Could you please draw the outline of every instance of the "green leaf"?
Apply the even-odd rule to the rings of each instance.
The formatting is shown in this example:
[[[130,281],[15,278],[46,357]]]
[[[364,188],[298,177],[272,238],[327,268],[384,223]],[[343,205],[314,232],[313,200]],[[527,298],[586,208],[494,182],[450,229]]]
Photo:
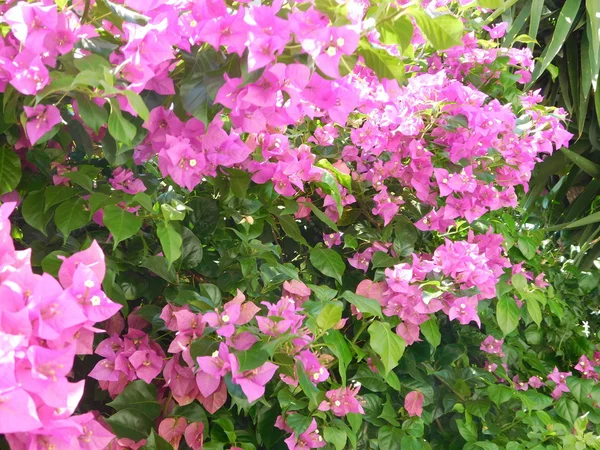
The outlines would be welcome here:
[[[579,409],[578,404],[564,396],[557,401],[555,408],[557,415],[565,420],[570,424],[574,423],[578,417]]]
[[[592,51],[593,55],[597,55],[596,57],[600,58],[600,0],[586,0],[586,8],[588,19],[588,26],[592,32],[591,37]]]
[[[185,217],[185,208],[177,208],[169,204],[164,203],[160,205],[161,211],[166,222],[173,220],[174,221],[182,221]]]
[[[537,80],[560,51],[572,27],[581,4],[581,0],[566,0],[558,17],[550,43],[545,46],[540,57],[541,61],[536,63],[530,84],[531,85]]]
[[[421,442],[416,437],[412,436],[403,436],[401,442],[401,448],[404,450],[421,450],[422,448]]]
[[[527,409],[534,410],[543,410],[555,403],[552,397],[542,394],[533,390],[529,390],[527,391],[518,391],[516,394],[521,400],[523,402],[523,406]]]
[[[444,50],[462,44],[463,30],[463,24],[460,19],[452,15],[442,15],[435,17],[431,17],[428,13],[421,9],[413,10],[413,15],[419,28],[423,33],[435,50]]]
[[[80,171],[72,171],[74,172],[65,173],[63,176],[68,179],[75,184],[79,185],[85,189],[89,192],[93,192],[93,180],[89,175],[84,172]]]
[[[580,403],[585,402],[587,399],[589,394],[594,386],[594,381],[590,379],[585,379],[574,377],[568,377],[566,382],[574,398]]]
[[[161,407],[157,400],[157,391],[156,387],[141,380],[137,380],[128,384],[122,392],[111,402],[106,404],[118,411],[128,408],[138,410],[143,413],[151,419],[155,419],[160,415]]]
[[[363,386],[367,389],[373,392],[383,392],[388,389],[388,385],[381,375],[373,371],[365,365],[360,365],[356,373],[352,378],[357,381]]]
[[[140,450],[173,450],[173,447],[167,441],[157,434],[153,430],[148,438],[146,444]]]
[[[337,330],[330,330],[323,336],[323,340],[332,352],[337,357],[338,367],[342,381],[342,385],[346,385],[346,371],[348,366],[352,361],[352,354],[344,335]]]
[[[317,217],[320,220],[327,225],[336,232],[339,231],[336,223],[334,222],[325,214],[317,207],[311,202],[312,203],[306,203],[306,207],[307,205]]]
[[[60,256],[71,256],[67,252],[59,250],[50,253],[43,258],[41,262],[41,266],[44,272],[58,278],[58,273],[63,261],[57,257]]]
[[[554,231],[564,229],[569,229],[576,228],[588,225],[594,223],[600,222],[600,212],[596,212],[589,215],[588,216],[578,220],[564,224],[560,224],[555,226],[545,228],[546,231]]]
[[[262,348],[262,344],[258,343],[252,346],[249,350],[235,353],[239,363],[239,371],[241,372],[254,369],[264,364],[269,358],[269,354]]]
[[[476,427],[474,423],[466,423],[463,419],[459,419],[455,421],[460,434],[467,442],[473,442],[477,441],[478,435]]]
[[[184,78],[180,87],[180,96],[182,104],[185,110],[196,118],[201,121],[207,126],[208,124],[208,96],[206,88],[204,84],[204,76],[202,72],[192,72]]]
[[[317,401],[317,396],[319,395],[320,391],[312,382],[307,375],[301,362],[297,361],[296,364],[296,370],[298,377],[298,381],[300,386],[304,393],[310,401],[315,408],[318,406]]]
[[[96,104],[86,96],[80,93],[76,93],[75,96],[79,113],[85,123],[97,133],[101,127],[107,123],[108,119],[108,114],[106,109]]]
[[[518,247],[521,252],[528,260],[533,258],[536,254],[538,246],[538,244],[533,238],[526,236],[519,236],[517,244]]]
[[[561,148],[560,150],[562,154],[563,154],[584,171],[591,176],[595,178],[600,178],[600,166],[592,161],[566,148]]]
[[[17,154],[9,148],[5,147],[0,147],[0,195],[13,191],[19,183],[22,175],[21,170],[21,161]]]
[[[45,188],[44,193],[45,202],[44,203],[44,211],[48,211],[51,207],[55,205],[63,202],[75,196],[77,191],[70,187],[62,185],[56,186],[49,186]]]
[[[247,172],[240,170],[232,169],[228,170],[231,191],[237,198],[244,199],[246,198],[249,185],[250,181],[250,176]]]
[[[323,436],[326,442],[330,443],[335,446],[335,450],[344,450],[347,440],[347,436],[345,432],[339,429],[327,426],[323,428]]]
[[[181,228],[182,244],[181,267],[184,268],[194,268],[202,261],[203,255],[203,250],[201,241],[193,232],[186,227],[182,226]]]
[[[323,330],[329,330],[341,320],[342,314],[342,307],[338,304],[333,303],[329,303],[322,309],[317,318],[317,325]]]
[[[380,39],[384,44],[395,44],[400,46],[401,51],[404,51],[411,43],[412,37],[414,32],[412,22],[406,16],[402,16],[393,21],[386,21],[377,28],[381,35]]]
[[[208,421],[206,413],[202,407],[197,402],[193,402],[183,406],[176,405],[170,415],[172,417],[183,417],[187,419],[191,422],[203,422],[205,425],[205,433],[208,429]]]
[[[397,366],[404,353],[406,345],[404,340],[395,333],[391,331],[389,323],[376,321],[369,326],[368,331],[370,338],[370,344],[372,349],[378,354],[381,359],[385,369],[386,376],[393,368]]]
[[[498,384],[487,387],[487,392],[490,399],[498,406],[506,402],[511,399],[513,395],[513,390],[509,387],[501,384]]]
[[[526,291],[527,287],[527,280],[523,274],[519,273],[512,275],[511,281],[513,285],[517,290],[517,291],[522,292]]]
[[[127,98],[131,107],[135,110],[139,117],[143,119],[144,121],[148,120],[149,116],[149,111],[141,96],[138,94],[130,90],[124,90],[120,92],[122,92]]]
[[[350,291],[345,291],[342,295],[343,298],[356,307],[359,312],[365,314],[369,314],[381,318],[383,316],[380,303],[376,300],[356,294]]]
[[[134,23],[138,25],[146,25],[150,19],[146,16],[131,10],[122,5],[114,3],[108,0],[99,0],[99,4],[100,4],[113,14],[113,18],[118,20],[112,22],[119,27],[121,27],[123,22]]]
[[[182,255],[182,245],[183,241],[180,233],[171,223],[165,222],[160,222],[157,227],[157,233],[163,252],[169,263],[169,266]]]
[[[303,236],[300,229],[292,215],[279,216],[279,221],[286,235],[290,237],[299,243],[309,247],[308,243]]]
[[[401,83],[404,80],[405,76],[404,64],[400,58],[390,55],[386,50],[375,48],[369,43],[361,41],[359,49],[359,53],[363,58],[366,66],[373,70],[378,77],[382,79],[396,80]]]
[[[210,198],[198,197],[193,199],[187,204],[191,209],[187,217],[190,222],[190,227],[196,235],[204,237],[205,236],[209,236],[213,234],[219,222],[220,216],[220,211],[218,203]]]
[[[325,159],[321,159],[314,165],[328,170],[335,176],[336,180],[350,192],[352,192],[352,188],[351,184],[352,182],[352,178],[350,174],[347,174],[341,171],[337,168],[333,166],[329,160]]]
[[[135,235],[141,227],[143,220],[134,214],[128,212],[117,206],[109,205],[104,208],[104,225],[108,228],[114,239],[114,243],[113,247],[116,248],[118,243]]]
[[[61,203],[58,207],[55,212],[54,220],[57,228],[62,232],[65,242],[71,232],[85,225],[89,220],[89,211],[86,210],[86,202],[81,198],[74,198]]]
[[[324,192],[328,194],[334,199],[339,217],[341,217],[343,213],[343,208],[342,203],[341,194],[338,182],[334,176],[328,171],[323,171],[321,174],[321,180],[316,183]]]
[[[495,9],[499,8],[503,5],[504,1],[505,0],[478,0],[478,4],[483,8],[490,9]]]
[[[441,342],[441,335],[435,316],[420,325],[421,332],[429,343],[435,348],[439,346]]]
[[[131,439],[137,442],[138,441],[147,438],[152,429],[153,421],[144,413],[136,409],[131,409],[127,408],[119,411],[105,420],[111,426],[112,430],[117,436]]]
[[[527,312],[534,322],[539,326],[542,320],[542,313],[540,305],[535,295],[525,295],[524,297],[527,308]]]
[[[322,273],[327,276],[336,279],[342,285],[342,277],[346,267],[340,255],[333,250],[321,247],[315,247],[310,252],[310,261],[313,266]]]
[[[138,192],[138,193],[134,195],[134,196],[129,203],[129,204],[136,203],[140,205],[145,209],[150,212],[154,211],[153,210],[153,207],[152,198],[147,194],[143,192]]]
[[[298,436],[306,431],[310,425],[312,421],[312,417],[308,417],[298,413],[288,415],[286,419],[286,423],[296,434]]]
[[[202,356],[209,356],[219,349],[219,342],[217,341],[206,338],[201,338],[194,340],[190,346],[190,354],[195,361],[197,357]]]
[[[34,191],[27,195],[21,206],[21,212],[26,223],[46,235],[46,231],[47,225],[53,214],[53,211],[45,211],[44,206],[45,198],[44,190],[40,190],[38,191]]]
[[[497,322],[504,335],[506,335],[513,331],[517,327],[520,317],[520,312],[515,300],[507,296],[504,296],[498,301],[496,315],[497,313]]]
[[[377,440],[379,449],[382,450],[401,450],[401,439],[404,433],[400,429],[393,427],[389,425],[385,425],[379,429]]]
[[[171,283],[175,283],[177,280],[177,275],[175,271],[174,266],[169,266],[167,259],[165,257],[154,255],[156,256],[151,256],[145,259],[141,266],[148,269],[165,280]]]
[[[115,99],[110,99],[111,110],[108,121],[108,131],[116,141],[121,142],[127,145],[132,144],[137,132],[136,126],[123,117],[120,106]]]
[[[485,399],[480,399],[476,400],[468,400],[466,403],[466,408],[469,413],[480,418],[485,419],[486,414],[489,412],[491,405],[490,401]]]

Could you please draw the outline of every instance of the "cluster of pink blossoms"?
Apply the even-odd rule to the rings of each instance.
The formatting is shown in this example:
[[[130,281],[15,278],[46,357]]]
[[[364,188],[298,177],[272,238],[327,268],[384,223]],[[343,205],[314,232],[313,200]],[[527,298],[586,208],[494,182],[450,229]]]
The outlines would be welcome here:
[[[204,43],[241,57],[246,49],[248,72],[265,69],[254,83],[224,74],[224,83],[216,95],[216,103],[225,107],[232,130],[226,134],[219,114],[207,128],[195,118],[182,123],[170,109],[156,108],[145,126],[150,131],[146,140],[136,151],[136,163],[157,155],[160,171],[191,190],[206,176],[216,176],[217,167],[239,167],[251,172],[256,183],[272,181],[279,195],[301,197],[307,183],[321,181],[325,171],[316,165],[310,144],[293,148],[285,131],[303,122],[305,118],[319,119],[322,124],[308,142],[318,147],[347,141],[337,169],[371,185],[375,191],[373,213],[389,223],[402,207],[406,198],[414,197],[432,209],[416,224],[420,229],[444,231],[462,217],[472,222],[488,211],[516,204],[515,186],[526,185],[540,155],[567,144],[571,136],[560,123],[565,113],[558,109],[555,116],[538,113],[535,107],[542,97],[534,93],[521,98],[523,108],[517,116],[510,105],[503,105],[462,80],[473,66],[488,65],[505,55],[525,83],[533,64],[529,49],[479,48],[474,33],[464,35],[463,44],[431,57],[428,74],[413,66],[407,86],[401,88],[396,81],[380,81],[371,70],[359,66],[342,78],[337,70],[342,56],[353,54],[363,33],[373,45],[383,46],[369,22],[361,20],[367,4],[353,4],[348,15],[349,25],[333,26],[327,16],[314,8],[292,8],[281,18],[282,1],[269,6],[243,4],[231,9],[221,0],[209,3],[179,2],[153,2],[131,1],[126,5],[142,14],[146,23],[125,23],[122,31],[104,20],[104,27],[123,43],[111,53],[110,61],[119,67],[121,76],[136,93],[144,89],[167,95],[175,93],[170,73],[180,55]],[[58,55],[71,51],[76,40],[96,36],[94,28],[80,24],[74,12],[43,3],[15,2],[3,15],[11,31],[2,42],[0,62],[0,91],[8,82],[25,94],[35,94],[49,82],[47,66],[54,67]],[[56,107],[40,105],[27,110],[29,139],[33,143],[61,120]],[[334,79],[324,78],[305,65],[277,63],[277,58],[292,42],[299,42],[299,50],[312,58],[322,73]],[[356,202],[352,194],[340,185],[341,205],[327,192],[317,190],[326,213],[336,221],[342,208]],[[506,27],[495,27],[488,30],[492,38],[500,38]],[[123,95],[117,97],[122,108],[135,114]],[[345,127],[349,119],[353,129],[347,135],[335,126]],[[425,129],[431,129],[429,141],[420,136]],[[308,217],[310,210],[299,211],[296,217]],[[428,2],[432,9],[448,2]],[[412,40],[419,46],[419,29]],[[239,137],[249,133],[244,143]]]
[[[487,234],[475,235],[470,231],[467,241],[452,241],[446,240],[445,244],[436,249],[432,255],[412,255],[412,264],[403,263],[385,270],[386,280],[376,283],[365,279],[357,286],[356,294],[375,299],[381,304],[383,313],[387,316],[398,316],[402,321],[395,331],[410,345],[419,339],[420,325],[429,319],[431,314],[441,310],[448,315],[451,320],[457,320],[462,324],[467,324],[473,321],[480,325],[480,321],[477,311],[477,303],[482,300],[494,298],[496,294],[496,285],[505,268],[510,267],[510,261],[503,255],[502,236],[492,233],[491,228]],[[424,288],[430,280],[438,282],[441,287],[433,293],[428,293]],[[454,292],[468,292],[473,295],[456,296]],[[361,312],[354,308],[355,313]]]
[[[596,367],[600,367],[600,351],[595,351],[591,361],[586,355],[582,355],[574,367],[584,379],[590,379],[598,382],[600,376],[596,370]],[[564,393],[570,392],[567,382],[567,378],[572,376],[573,372],[562,372],[555,366],[553,370],[547,376],[547,380],[553,383],[552,395],[555,400],[559,399]],[[485,353],[502,358],[506,355],[503,353],[502,346],[505,340],[499,340],[490,335],[482,341],[480,348]],[[512,385],[517,390],[526,391],[530,388],[537,389],[546,385],[541,377],[536,376],[532,376],[527,380],[521,380],[518,374],[512,377]],[[485,370],[494,373],[498,367],[498,364],[486,361],[485,366]],[[502,364],[507,374],[509,369],[507,365]],[[506,380],[498,379],[502,382]]]
[[[0,315],[0,434],[4,434],[12,449],[50,448],[91,449],[105,448],[114,436],[91,412],[77,416],[73,414],[83,394],[85,381],[70,382],[75,356],[91,354],[94,334],[104,331],[93,327],[96,323],[104,321],[114,315],[122,307],[107,298],[100,287],[105,273],[104,255],[95,241],[89,249],[65,259],[59,271],[59,281],[47,274],[37,275],[31,271],[31,250],[16,251],[11,237],[9,217],[15,206],[14,202],[0,205],[0,295],[3,307]]]
[[[26,95],[34,95],[50,83],[50,75],[47,67],[55,67],[58,57],[72,51],[76,42],[83,38],[90,38],[98,35],[94,27],[90,25],[82,25],[77,15],[68,9],[64,9],[59,12],[57,5],[47,2],[30,3],[21,1],[17,1],[0,6],[0,20],[10,26],[11,32],[4,38],[0,38],[0,92],[3,92],[9,83],[19,92]]]

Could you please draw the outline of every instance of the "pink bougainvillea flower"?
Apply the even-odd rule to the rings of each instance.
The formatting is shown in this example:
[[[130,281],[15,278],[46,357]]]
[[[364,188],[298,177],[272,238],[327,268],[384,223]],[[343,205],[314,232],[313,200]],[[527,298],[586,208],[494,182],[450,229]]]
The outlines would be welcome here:
[[[318,358],[309,350],[303,350],[296,356],[296,360],[301,362],[303,366],[306,373],[314,384],[325,381],[329,378],[329,374],[328,370],[324,367],[322,365]]]
[[[136,179],[132,171],[119,166],[118,168],[114,170],[112,176],[113,177],[108,180],[114,189],[123,191],[123,192],[134,195],[140,192],[144,192],[146,188],[142,181],[140,179]]]
[[[347,27],[329,27],[318,31],[318,37],[315,41],[307,40],[302,43],[304,50],[315,57],[316,65],[328,76],[334,78],[339,78],[339,66],[342,56],[351,54],[356,50],[359,40],[359,36],[357,32]],[[309,48],[315,43],[317,44],[316,48]]]
[[[106,269],[104,254],[102,250],[96,241],[93,241],[89,248],[64,259],[59,271],[59,280],[63,287],[66,288],[70,287],[73,282],[73,276],[77,268],[80,264],[84,264],[93,271],[98,280],[102,282],[104,278]]]
[[[289,450],[307,450],[319,448],[326,446],[327,444],[319,432],[316,420],[313,418],[311,423],[307,429],[299,437],[293,432],[285,441]]]
[[[240,312],[238,317],[234,324],[238,326],[244,325],[250,322],[260,310],[258,306],[251,302],[245,302],[246,298],[244,294],[238,289],[235,297],[228,303],[236,304],[240,305]],[[224,305],[227,306],[228,304]]]
[[[424,395],[419,391],[410,391],[405,398],[404,406],[410,417],[411,416],[416,416],[421,417],[423,411],[422,407],[424,399]]]
[[[290,297],[294,300],[297,307],[299,307],[306,301],[310,298],[311,293],[311,289],[302,282],[297,280],[291,280],[283,282],[283,294]]]
[[[327,401],[326,399],[319,405],[318,409],[321,411],[327,411],[331,410],[336,416],[344,416],[349,413],[364,414],[364,411],[357,397],[358,392],[360,389],[360,384],[356,383],[354,387],[344,387],[334,390],[329,390],[326,394]]]
[[[166,138],[165,147],[159,152],[159,167],[163,176],[170,176],[178,185],[183,186],[192,191],[195,186],[201,182],[202,172],[205,168],[206,162],[204,154],[193,147],[189,139],[176,137],[167,134]]]
[[[204,434],[203,436],[204,428],[204,424],[201,422],[191,422],[186,428],[184,432],[185,441],[189,447],[193,450],[199,450],[203,448]]]
[[[48,71],[41,58],[34,52],[28,50],[24,50],[17,55],[12,62],[12,65],[6,69],[11,75],[10,84],[21,93],[25,95],[34,95],[50,83],[50,76]]]
[[[135,352],[129,357],[129,361],[133,367],[138,378],[142,379],[147,383],[151,383],[154,378],[162,371],[163,365],[163,357],[152,350],[148,349],[149,350],[139,350]]]
[[[159,425],[158,430],[159,435],[168,442],[170,443],[174,450],[178,450],[181,439],[185,432],[187,427],[187,423],[186,418],[180,417],[178,418],[167,418],[162,420]]]
[[[573,374],[570,372],[560,372],[556,366],[551,373],[547,376],[548,380],[555,382],[555,387],[552,393],[553,398],[556,400],[561,397],[563,393],[570,392],[565,380]]]
[[[338,233],[323,233],[323,241],[328,248],[333,248],[331,247],[339,245],[343,244],[341,239],[342,233],[336,232]]]
[[[541,387],[545,385],[540,378],[536,376],[533,376],[529,378],[528,382],[529,386],[536,389]]]
[[[251,404],[252,403],[264,395],[266,383],[271,380],[271,379],[277,370],[278,366],[268,361],[254,369],[240,372],[237,357],[234,355],[230,355],[229,360],[231,365],[232,377],[232,382],[239,385]]]
[[[217,312],[208,312],[203,315],[203,321],[211,327],[216,328],[218,335],[226,337],[229,337],[233,335],[235,331],[235,322],[239,319],[241,311],[240,304],[232,301],[225,304],[222,313]]]
[[[102,450],[106,449],[111,441],[115,438],[114,434],[110,432],[103,420],[99,417],[99,412],[90,412],[77,416],[73,416],[72,420],[81,426],[83,434],[78,437],[79,445],[81,450]]]
[[[57,25],[58,21],[57,6],[53,5],[44,6],[39,3],[33,4],[23,3],[19,2],[13,7],[4,13],[4,21],[9,24],[14,35],[25,47],[38,51],[41,53],[45,50],[44,41],[47,37]]]
[[[450,308],[448,316],[452,320],[456,319],[462,324],[467,324],[474,320],[481,327],[481,322],[479,317],[477,313],[476,306],[477,301],[472,297],[460,297],[455,300]]]
[[[39,428],[42,424],[38,417],[35,404],[30,395],[22,389],[14,388],[0,393],[0,413],[3,418],[0,422],[0,434],[27,432]]]
[[[595,370],[595,363],[590,360],[586,355],[582,355],[578,361],[574,368],[580,372],[584,378],[593,379],[597,381],[598,379],[598,374]]]
[[[202,405],[208,413],[213,414],[217,411],[226,403],[227,399],[227,389],[225,381],[221,379],[221,382],[218,388],[211,396],[205,397],[200,393],[198,394],[197,399]]]
[[[512,379],[514,388],[517,390],[527,391],[529,387],[528,381],[524,381],[520,380],[519,376],[515,375]]]
[[[489,335],[481,342],[480,350],[484,351],[485,353],[498,355],[499,357],[503,357],[504,355],[502,351],[502,347],[504,340],[496,340],[493,336]]]
[[[209,397],[219,388],[222,378],[231,371],[230,354],[226,343],[220,343],[219,348],[210,356],[201,356],[197,358],[199,369],[196,375],[196,382],[201,394],[205,397]]]
[[[27,117],[29,119],[26,125],[26,129],[31,145],[33,145],[45,134],[62,121],[60,112],[58,108],[52,105],[43,105],[41,104],[33,107],[24,106],[24,110]]]

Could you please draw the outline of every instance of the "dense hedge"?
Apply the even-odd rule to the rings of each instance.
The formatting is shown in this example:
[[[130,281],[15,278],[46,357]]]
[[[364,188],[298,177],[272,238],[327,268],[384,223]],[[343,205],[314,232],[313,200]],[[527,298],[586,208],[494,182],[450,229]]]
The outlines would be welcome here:
[[[535,64],[527,46],[501,47],[506,24],[491,24],[503,2],[492,0],[365,2],[132,1],[44,1],[15,1],[0,6],[0,84],[4,113],[0,121],[0,341],[0,431],[10,449],[255,449],[260,448],[485,449],[600,448],[597,373],[600,358],[588,322],[581,326],[588,297],[597,291],[597,272],[577,272],[519,205],[536,164],[569,142],[564,110],[543,106],[539,93],[524,90]]]

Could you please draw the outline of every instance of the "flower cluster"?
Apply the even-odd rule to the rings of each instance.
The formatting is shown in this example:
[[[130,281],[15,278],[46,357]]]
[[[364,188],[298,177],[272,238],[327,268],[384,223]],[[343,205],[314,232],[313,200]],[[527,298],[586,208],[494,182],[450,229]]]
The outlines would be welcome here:
[[[104,331],[93,326],[114,315],[122,307],[107,298],[103,292],[101,285],[105,272],[104,255],[95,240],[89,249],[75,254],[64,260],[59,272],[59,281],[47,274],[39,275],[31,271],[31,250],[16,251],[11,236],[11,228],[8,218],[15,207],[15,203],[4,203],[0,208],[0,289],[3,307],[0,313],[0,371],[2,375],[0,385],[0,433],[4,434],[13,449],[52,447],[76,449],[104,448],[114,437],[91,412],[80,416],[72,416],[83,394],[85,381],[70,382],[75,355],[92,354],[94,334]]]
[[[509,260],[502,254],[502,236],[489,231],[486,235],[475,235],[470,232],[467,241],[454,241],[446,240],[445,244],[436,249],[432,255],[412,255],[412,264],[404,263],[385,269],[385,281],[375,283],[369,280],[364,280],[357,286],[356,294],[377,300],[381,304],[383,313],[387,316],[398,316],[402,321],[396,331],[409,345],[419,340],[419,325],[428,320],[431,314],[441,310],[448,315],[451,320],[458,320],[462,325],[474,321],[480,325],[480,321],[477,311],[477,301],[494,298],[496,294],[496,284],[504,273],[504,269],[510,266]],[[440,287],[434,291],[426,290],[433,285]],[[464,292],[467,294],[457,296],[455,292]]]
[[[578,371],[583,379],[590,379],[597,383],[600,377],[596,369],[600,364],[600,351],[594,351],[593,360],[582,354],[574,368]],[[553,383],[552,396],[556,401],[565,393],[571,392],[566,382],[568,378],[573,376],[573,372],[563,372],[559,371],[558,367],[555,367],[546,377],[549,382]],[[495,339],[491,334],[482,341],[480,349],[484,352],[490,355],[495,355],[499,358],[504,358],[503,346],[504,340]],[[512,377],[513,387],[519,391],[526,391],[530,388],[534,389],[538,389],[546,385],[540,376],[532,376],[527,380],[521,380],[518,374]],[[491,373],[494,373],[499,365],[487,361],[485,369]],[[507,364],[501,364],[507,374],[509,369]],[[506,381],[500,378],[499,381]]]
[[[0,91],[4,91],[9,82],[18,92],[27,95],[34,95],[50,83],[50,76],[47,66],[55,67],[58,57],[72,51],[76,42],[83,38],[88,38],[99,36],[93,26],[81,24],[78,16],[67,8],[59,12],[57,5],[44,3],[30,3],[21,1],[1,7],[2,21],[10,26],[11,33],[6,37],[0,40]],[[30,136],[32,142],[37,141]]]

